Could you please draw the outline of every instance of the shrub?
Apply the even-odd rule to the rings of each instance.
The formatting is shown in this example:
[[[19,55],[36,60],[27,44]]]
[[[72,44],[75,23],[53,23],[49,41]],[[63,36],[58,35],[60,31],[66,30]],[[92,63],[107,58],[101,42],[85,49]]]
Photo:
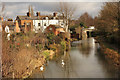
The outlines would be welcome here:
[[[46,51],[43,51],[43,54],[48,61],[50,53],[48,50],[44,50]]]
[[[66,41],[61,41],[61,46],[62,50],[65,50],[66,48]]]
[[[47,36],[48,42],[49,44],[53,44],[54,42],[54,40],[53,40],[55,36],[54,33],[50,32],[52,33],[48,33]]]

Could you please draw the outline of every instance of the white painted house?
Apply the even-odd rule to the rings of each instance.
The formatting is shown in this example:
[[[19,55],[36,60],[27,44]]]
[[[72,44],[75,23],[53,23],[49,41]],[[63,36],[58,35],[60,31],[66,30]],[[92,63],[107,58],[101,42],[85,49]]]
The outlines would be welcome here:
[[[8,33],[10,33],[9,27],[7,25],[5,28],[5,32]]]
[[[50,25],[59,25],[64,28],[65,26],[65,22],[62,17],[61,19],[58,15],[57,17],[57,13],[53,13],[53,16],[41,16],[40,13],[37,12],[37,15],[39,18],[33,20],[33,28],[34,26],[33,31],[38,32],[40,30],[42,30],[42,33],[45,29],[45,28],[49,26]]]

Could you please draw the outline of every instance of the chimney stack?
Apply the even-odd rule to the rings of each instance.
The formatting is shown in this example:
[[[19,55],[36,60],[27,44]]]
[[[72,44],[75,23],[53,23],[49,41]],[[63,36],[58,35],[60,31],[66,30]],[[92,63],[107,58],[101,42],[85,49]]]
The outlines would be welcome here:
[[[40,12],[37,12],[36,15],[38,17],[40,17]]]
[[[27,14],[28,17],[31,17],[31,13],[29,11]]]
[[[0,20],[3,21],[3,17],[1,16],[0,15]]]
[[[12,21],[14,20],[10,18],[6,21]]]
[[[57,17],[57,13],[55,11],[53,14],[54,17]]]

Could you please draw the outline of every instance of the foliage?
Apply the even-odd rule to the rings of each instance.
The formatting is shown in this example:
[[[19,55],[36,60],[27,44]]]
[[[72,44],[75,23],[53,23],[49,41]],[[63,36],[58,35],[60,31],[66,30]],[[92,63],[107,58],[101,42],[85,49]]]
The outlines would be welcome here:
[[[47,34],[48,44],[52,44],[56,41],[54,41],[55,34],[52,32],[51,32]]]
[[[37,44],[36,47],[39,51],[42,50],[43,47],[42,44]]]
[[[87,27],[93,25],[94,25],[94,19],[86,12],[80,16],[77,22],[78,22],[78,23],[81,27],[84,26],[82,27]]]
[[[62,50],[66,50],[66,41],[61,41],[61,44]]]
[[[69,30],[70,28],[70,31],[73,31],[71,32],[75,34],[76,33],[75,28],[76,28],[80,25],[72,25],[74,26],[70,26]]]
[[[53,51],[57,50],[57,46],[54,44],[50,44],[52,45],[49,45],[50,50],[54,50]]]
[[[80,26],[83,27],[84,25],[84,23],[82,22],[80,22]]]
[[[50,53],[48,50],[44,50],[46,51],[43,51],[43,54],[48,61]]]
[[[118,31],[119,33],[118,29],[119,31],[118,22],[118,3],[114,2],[109,2],[105,3],[105,4],[102,9],[99,16],[97,17],[95,17],[94,22],[95,20],[95,25],[97,29],[97,33],[101,35],[99,36],[103,36],[106,37],[105,40],[106,42],[113,43],[117,42],[117,38],[116,40],[117,35],[115,34],[119,34]]]

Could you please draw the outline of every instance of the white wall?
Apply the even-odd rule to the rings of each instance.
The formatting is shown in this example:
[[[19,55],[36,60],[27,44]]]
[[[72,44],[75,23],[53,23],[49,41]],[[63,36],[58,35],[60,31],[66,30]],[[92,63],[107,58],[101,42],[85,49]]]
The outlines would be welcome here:
[[[34,28],[33,31],[37,30],[42,29],[43,32],[44,30],[44,29],[48,26],[52,24],[53,25],[61,25],[59,26],[64,27],[63,20],[33,20],[33,24]],[[40,23],[40,26],[38,26],[38,23]],[[46,25],[45,26],[45,24],[46,24]]]

